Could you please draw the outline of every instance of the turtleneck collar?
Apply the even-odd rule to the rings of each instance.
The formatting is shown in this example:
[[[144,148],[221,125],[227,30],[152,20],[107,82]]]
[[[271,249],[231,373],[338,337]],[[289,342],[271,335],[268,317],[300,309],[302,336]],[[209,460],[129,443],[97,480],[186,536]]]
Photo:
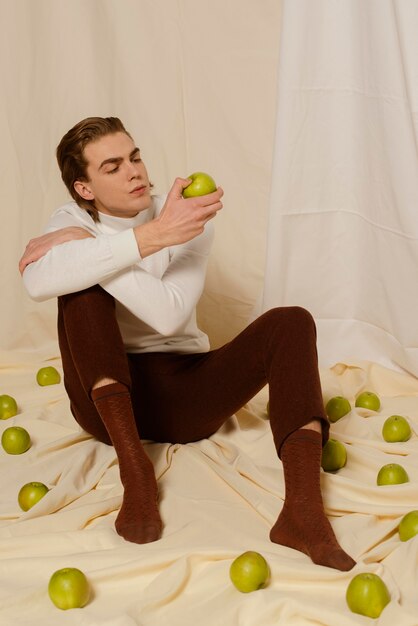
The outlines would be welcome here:
[[[143,224],[153,219],[154,213],[154,203],[152,200],[151,206],[147,209],[139,212],[136,216],[127,218],[118,217],[102,213],[100,213],[100,223],[104,230],[121,231]]]

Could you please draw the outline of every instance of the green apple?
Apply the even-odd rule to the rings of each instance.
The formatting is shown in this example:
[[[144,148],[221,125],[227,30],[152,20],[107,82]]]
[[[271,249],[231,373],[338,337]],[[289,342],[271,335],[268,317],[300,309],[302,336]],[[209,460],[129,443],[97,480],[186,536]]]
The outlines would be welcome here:
[[[81,608],[86,605],[90,597],[90,585],[84,573],[77,568],[71,567],[67,567],[56,571],[52,575],[49,581],[48,588],[48,593],[51,600],[57,608],[64,610],[75,608]]]
[[[390,463],[382,466],[378,473],[377,478],[377,485],[379,486],[399,484],[409,482],[409,477],[405,469],[400,465],[396,463]]]
[[[378,575],[371,573],[360,573],[352,578],[346,590],[346,599],[349,609],[354,613],[366,616],[372,618],[378,618],[387,604],[390,602],[391,598],[388,590],[384,582]]]
[[[410,439],[412,433],[411,428],[407,419],[402,416],[398,415],[392,415],[386,419],[383,425],[382,432],[383,439],[387,442],[404,442]]]
[[[47,366],[42,368],[37,372],[36,379],[40,386],[46,386],[60,383],[61,378],[59,372],[55,368],[51,366]]]
[[[18,496],[18,502],[21,509],[26,512],[36,504],[40,499],[44,497],[49,490],[47,486],[40,482],[29,482],[24,485],[20,490]]]
[[[401,541],[407,541],[414,536],[418,535],[418,510],[414,510],[404,515],[400,522],[398,530]]]
[[[345,466],[347,461],[347,451],[345,445],[341,442],[330,437],[323,448],[321,464],[324,471],[330,472],[338,470]]]
[[[236,558],[230,566],[230,578],[235,587],[240,591],[244,593],[252,592],[261,588],[265,587],[268,582],[270,575],[270,569],[268,564],[263,556],[257,552],[251,551],[247,551]]]
[[[9,454],[18,455],[26,452],[31,447],[31,440],[28,431],[22,427],[18,426],[14,426],[5,429],[1,438],[1,443],[4,450]]]
[[[363,408],[374,411],[379,411],[380,407],[380,400],[378,396],[374,393],[370,391],[365,391],[359,395],[356,399],[355,406],[359,408]]]
[[[5,394],[0,395],[0,419],[8,419],[14,416],[18,413],[18,409],[16,401],[12,396]]]
[[[205,195],[216,191],[217,187],[215,182],[212,177],[207,174],[203,172],[196,172],[187,177],[193,181],[185,188],[183,190],[182,194],[184,198],[188,198]]]
[[[325,409],[328,417],[330,421],[334,423],[347,414],[351,411],[351,406],[349,401],[345,398],[341,396],[335,396],[330,399],[327,403]]]

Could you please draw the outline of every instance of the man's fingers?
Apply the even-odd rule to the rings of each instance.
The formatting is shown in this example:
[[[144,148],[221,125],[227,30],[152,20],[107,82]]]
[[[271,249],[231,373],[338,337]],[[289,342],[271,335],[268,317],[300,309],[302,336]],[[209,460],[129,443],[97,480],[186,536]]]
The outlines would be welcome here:
[[[22,276],[24,270],[26,267],[31,261],[24,255],[19,262],[19,271]]]
[[[185,179],[178,177],[177,177],[174,182],[170,191],[168,195],[172,196],[178,199],[182,198],[182,193],[185,187],[186,187],[192,182],[191,179]]]
[[[213,217],[217,214],[217,212],[223,208],[223,202],[219,201],[212,204],[205,206],[203,215],[207,217],[207,219],[209,219]]]
[[[206,198],[211,202],[215,202],[223,197],[224,193],[223,189],[220,187],[218,187],[215,191],[211,193],[206,195]]]
[[[94,237],[89,231],[81,227],[65,227],[63,228],[40,236],[30,240],[25,249],[25,251],[19,263],[19,270],[21,275],[27,265],[38,260],[46,254],[53,247],[69,241],[87,238]]]

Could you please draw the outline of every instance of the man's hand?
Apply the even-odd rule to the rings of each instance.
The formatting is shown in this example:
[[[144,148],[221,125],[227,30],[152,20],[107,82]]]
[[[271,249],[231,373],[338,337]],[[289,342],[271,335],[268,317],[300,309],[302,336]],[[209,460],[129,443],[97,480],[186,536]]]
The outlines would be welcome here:
[[[182,190],[191,183],[190,179],[177,178],[174,183],[168,195],[164,206],[158,218],[135,228],[134,230],[140,252],[143,258],[163,248],[187,242],[203,232],[205,224],[216,215],[223,206],[221,200],[224,191],[219,187],[215,192],[202,196],[186,199],[182,198]]]
[[[94,237],[93,235],[83,228],[79,227],[66,227],[30,240],[25,249],[25,251],[19,263],[19,270],[22,275],[27,265],[38,260],[42,257],[53,247],[72,240]]]

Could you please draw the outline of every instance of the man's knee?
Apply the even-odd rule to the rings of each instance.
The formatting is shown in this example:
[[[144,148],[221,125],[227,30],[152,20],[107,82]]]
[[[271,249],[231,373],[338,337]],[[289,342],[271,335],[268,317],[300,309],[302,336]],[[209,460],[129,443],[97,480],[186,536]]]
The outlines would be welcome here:
[[[115,305],[113,296],[108,293],[99,285],[95,285],[80,291],[59,296],[58,300],[64,305],[72,304],[85,306],[104,307],[104,306],[114,308]]]
[[[300,306],[288,306],[286,307],[279,307],[273,308],[266,312],[264,315],[266,319],[270,324],[286,325],[290,325],[297,328],[315,328],[315,322],[311,313],[306,309]]]

